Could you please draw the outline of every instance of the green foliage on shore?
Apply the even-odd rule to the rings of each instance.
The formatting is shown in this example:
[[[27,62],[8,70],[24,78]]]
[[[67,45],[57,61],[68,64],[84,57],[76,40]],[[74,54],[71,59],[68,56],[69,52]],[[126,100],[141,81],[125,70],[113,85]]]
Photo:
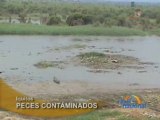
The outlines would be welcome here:
[[[75,26],[73,25],[86,25],[91,24],[95,26],[102,26],[106,27],[117,26],[132,28],[137,28],[143,30],[153,29],[158,27],[160,24],[160,7],[158,6],[149,6],[137,5],[133,7],[132,8],[130,4],[121,5],[115,4],[117,5],[107,3],[101,4],[85,3],[65,2],[55,1],[49,2],[43,2],[40,0],[39,1],[35,0],[24,1],[18,0],[1,0],[3,1],[0,6],[0,18],[15,18],[19,20],[23,23],[30,18],[31,19],[44,20],[45,17],[47,21],[48,22],[44,21],[45,24],[49,23],[47,24],[51,25],[60,24]],[[142,15],[138,18],[134,18],[135,16],[135,12],[137,9],[142,11]],[[24,15],[25,12],[25,17]]]
[[[98,110],[91,113],[75,117],[70,117],[63,120],[159,120],[159,118],[151,117],[142,116],[138,115],[137,116],[128,114],[117,110],[117,111],[115,110],[106,109],[102,110]]]
[[[85,3],[63,2],[56,1],[48,2],[43,2],[40,0],[37,3],[37,0],[33,1],[33,0],[26,1],[16,0],[1,0],[0,9],[0,19],[6,24],[0,24],[0,34],[38,35],[94,35],[117,36],[133,36],[156,35],[160,35],[159,29],[160,25],[160,6],[145,6],[141,5],[141,6],[136,5],[135,7],[131,7],[130,4],[126,5],[110,4],[106,3],[102,4],[92,4]],[[140,17],[135,17],[136,10],[140,10],[142,14]],[[20,21],[20,23],[14,24],[16,22],[12,19]],[[2,20],[5,20],[12,24],[7,24]],[[42,24],[40,25],[31,25],[33,24]],[[32,23],[35,19],[36,23]]]
[[[63,26],[54,26],[40,25],[22,24],[0,24],[0,34],[2,35],[6,34],[4,35],[89,35],[114,36],[142,36],[147,35],[147,32],[130,28],[122,27],[113,27],[109,28],[105,27],[94,27],[90,25],[86,26]]]
[[[65,119],[63,120],[105,120],[107,118],[113,118],[114,117],[115,118],[123,115],[122,114],[122,113],[118,111],[113,111],[107,110],[101,111],[103,110],[99,111],[101,110],[97,111],[81,116],[75,117],[70,118],[72,117]]]

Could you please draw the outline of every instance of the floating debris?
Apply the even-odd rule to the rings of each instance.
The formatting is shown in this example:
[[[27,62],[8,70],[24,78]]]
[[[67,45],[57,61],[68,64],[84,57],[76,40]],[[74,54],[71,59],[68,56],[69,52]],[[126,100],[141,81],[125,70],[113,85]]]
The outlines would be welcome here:
[[[146,65],[154,65],[156,63],[150,62],[141,62],[141,64]]]
[[[66,50],[79,49],[85,49],[87,46],[84,44],[75,44],[68,46],[58,47],[52,50],[60,51],[58,50]]]
[[[88,46],[88,48],[96,48],[96,46]]]
[[[118,60],[110,60],[114,63],[118,63]]]
[[[28,56],[31,56],[33,54],[30,52],[29,51]]]
[[[155,68],[159,68],[159,66],[155,66]]]
[[[129,84],[129,86],[139,86],[141,84],[136,83],[133,83]]]
[[[87,70],[88,72],[99,73],[106,73],[110,72],[110,71],[98,69],[94,70]]]
[[[121,75],[122,73],[121,72],[117,72],[117,74]]]
[[[137,71],[140,73],[146,73],[148,71]]]
[[[60,84],[60,81],[55,77],[54,76],[53,81],[54,83],[59,84]]]
[[[64,63],[63,61],[43,61],[39,62],[36,64],[33,65],[38,68],[43,69],[50,67],[56,67],[60,68],[61,67],[62,68],[61,64],[65,64]]]
[[[41,52],[37,52],[37,55],[43,54]]]
[[[18,68],[10,68],[10,70],[18,70]]]
[[[105,52],[110,52],[110,50],[105,50]]]
[[[130,49],[127,50],[130,51],[134,51],[136,50]]]
[[[75,41],[82,41],[82,39],[80,38],[75,38],[71,40]]]

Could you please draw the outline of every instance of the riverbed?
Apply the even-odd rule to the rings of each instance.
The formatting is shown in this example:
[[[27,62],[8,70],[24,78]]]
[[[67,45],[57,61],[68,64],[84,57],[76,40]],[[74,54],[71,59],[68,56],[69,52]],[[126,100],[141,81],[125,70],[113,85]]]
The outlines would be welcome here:
[[[159,53],[160,49],[160,37],[150,36],[152,37],[113,37],[91,36],[27,36],[7,36],[3,35],[5,36],[0,36],[0,72],[2,72],[0,75],[8,84],[12,86],[16,89],[26,94],[33,96],[50,95],[50,96],[65,95],[72,95],[88,93],[103,93],[111,91],[124,90],[149,89],[160,88],[160,57]],[[93,69],[89,67],[80,64],[76,64],[73,60],[77,55],[89,52],[96,52],[105,54],[110,55],[121,55],[134,57],[143,63],[140,67],[130,68],[107,69],[103,70],[99,69]],[[34,65],[42,61],[52,61],[56,62],[56,66],[41,68],[37,67]],[[54,81],[55,77],[58,83]]]

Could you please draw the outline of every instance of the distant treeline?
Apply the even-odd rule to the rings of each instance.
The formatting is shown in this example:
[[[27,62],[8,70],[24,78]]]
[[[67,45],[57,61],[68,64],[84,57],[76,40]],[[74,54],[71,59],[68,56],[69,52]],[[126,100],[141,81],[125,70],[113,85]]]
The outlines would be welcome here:
[[[71,26],[82,25],[86,25],[90,24],[96,27],[97,26],[102,26],[106,27],[119,26],[133,28],[137,28],[145,30],[160,27],[160,7],[154,6],[147,6],[147,7],[142,5],[131,7],[131,5],[130,4],[126,5],[113,5],[105,3],[106,4],[92,4],[73,2],[62,2],[58,1],[46,2],[44,1],[38,2],[30,0],[0,0],[0,19],[7,18],[11,21],[11,19],[16,18],[22,23],[31,23],[32,18],[33,19],[37,19],[41,21],[41,24],[54,25],[67,25]]]

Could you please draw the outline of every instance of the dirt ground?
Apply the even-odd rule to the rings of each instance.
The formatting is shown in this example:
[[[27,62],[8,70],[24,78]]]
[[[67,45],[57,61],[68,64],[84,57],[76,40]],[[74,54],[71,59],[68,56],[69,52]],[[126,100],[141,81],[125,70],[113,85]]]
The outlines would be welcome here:
[[[121,91],[105,93],[97,93],[76,95],[64,96],[57,96],[56,100],[63,101],[79,101],[83,99],[84,100],[89,100],[87,99],[100,101],[104,104],[103,105],[100,109],[102,111],[108,110],[113,111],[117,111],[123,114],[123,116],[130,117],[135,119],[140,120],[145,117],[146,118],[148,118],[145,120],[150,120],[154,119],[155,120],[159,120],[160,118],[160,89],[150,89],[138,90],[139,89],[132,91]],[[125,109],[120,107],[117,101],[119,100],[120,96],[124,96],[126,95],[137,95],[141,97],[147,104],[147,108],[145,109]],[[40,118],[36,118],[25,116],[20,115],[6,111],[0,110],[0,119],[3,120],[56,120],[54,119]],[[56,97],[50,96],[43,95],[39,96],[36,96],[36,98],[43,98],[45,97],[48,101],[48,99],[52,100]],[[67,120],[64,118],[58,118],[60,119],[55,119],[58,120]],[[119,120],[117,119],[113,117],[114,120]],[[110,120],[109,118],[105,120]]]

